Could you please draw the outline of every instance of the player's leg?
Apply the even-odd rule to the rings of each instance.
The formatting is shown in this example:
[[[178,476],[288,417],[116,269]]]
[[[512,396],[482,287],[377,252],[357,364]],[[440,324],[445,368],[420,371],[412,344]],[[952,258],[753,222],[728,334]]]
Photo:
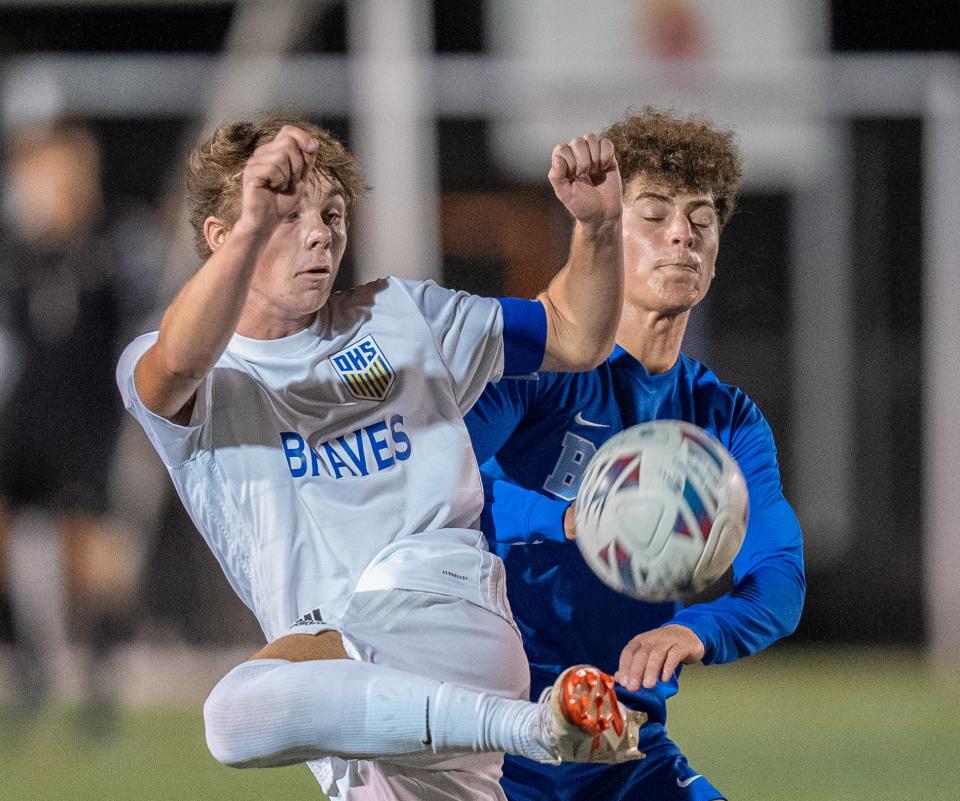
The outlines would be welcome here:
[[[555,801],[564,801],[566,794],[575,788],[569,781],[563,768],[570,765],[547,765],[507,755],[504,760],[500,783],[508,801],[541,801],[546,798]],[[592,770],[595,766],[580,766],[586,771]]]
[[[587,765],[570,763],[557,766],[538,764],[508,756],[505,760],[501,784],[509,801],[537,801],[542,798],[550,798],[554,801],[593,801],[601,797],[607,801],[724,801],[725,796],[690,765],[677,746],[668,738],[662,725],[652,723],[641,728],[640,746],[646,755],[643,760],[615,765]]]
[[[655,762],[653,770],[649,771],[642,782],[632,785],[628,793],[622,796],[623,801],[725,801],[726,797],[704,776],[691,767],[684,755],[680,754],[671,759]]]
[[[253,655],[250,659],[281,659],[292,662],[350,658],[344,647],[342,637],[339,631],[330,629],[321,631],[316,634],[296,634],[284,636],[269,644]]]
[[[101,739],[116,732],[119,713],[119,687],[115,662],[119,647],[128,636],[131,628],[130,613],[136,606],[135,592],[139,563],[133,543],[136,536],[116,521],[103,515],[76,513],[62,517],[63,555],[70,604],[75,616],[75,629],[83,645],[79,672],[83,687],[83,700],[78,710],[78,720],[88,735]]]
[[[495,600],[485,607],[458,598],[400,591],[384,593],[375,591],[356,594],[348,607],[345,624],[351,651],[358,659],[441,681],[446,685],[505,699],[526,700],[529,696],[529,671],[519,636],[506,611]],[[499,785],[503,753],[448,749],[444,751],[348,762],[337,772],[336,791],[328,793],[350,799],[376,790],[377,796],[405,801],[504,801]],[[311,765],[323,785],[323,771]],[[475,715],[471,715],[469,726],[476,726]],[[458,704],[449,704],[456,711]]]
[[[256,657],[232,669],[213,690],[204,707],[208,747],[221,762],[240,767],[284,765],[330,755],[350,759],[417,757],[413,761],[422,765],[422,755],[506,751],[540,759],[552,759],[548,746],[539,739],[538,705],[466,689],[387,666],[349,659],[336,632],[321,636],[289,635],[273,643]]]
[[[68,610],[61,554],[61,539],[56,521],[52,515],[36,507],[20,507],[11,514],[6,545],[7,582],[14,635],[14,670],[16,691],[15,712],[27,719],[40,711],[51,691],[54,678],[63,672],[69,660],[68,645]]]
[[[648,757],[640,763],[636,763],[634,771],[629,765],[610,766],[621,770],[606,771],[602,765],[600,770],[609,777],[610,798],[626,801],[724,801],[725,797],[708,779],[693,768],[676,743],[669,738],[664,725],[655,724],[644,727],[641,737],[642,746]],[[616,794],[618,788],[624,788],[621,795]]]
[[[365,607],[361,617],[371,628],[351,627],[349,644],[328,632],[321,636],[290,635],[274,642],[251,660],[235,668],[216,687],[205,705],[208,744],[217,759],[236,766],[270,766],[329,756],[351,759],[376,758],[423,767],[448,755],[506,751],[542,761],[557,759],[556,725],[551,723],[552,707],[541,713],[542,706],[516,699],[526,685],[526,668],[517,633],[506,620],[459,599],[444,598],[424,609],[421,600],[439,597],[391,590],[383,597],[403,600],[403,619],[382,617],[383,608]],[[491,687],[491,678],[499,671],[522,671],[522,681],[514,686]],[[461,637],[451,635],[464,611],[475,624],[472,629],[459,621]],[[429,640],[438,630],[451,636],[446,642]],[[593,742],[593,731],[579,730],[581,740]],[[450,664],[443,664],[430,655],[442,651]],[[463,680],[468,686],[439,679],[449,676]],[[351,648],[358,659],[344,658]],[[433,659],[427,676],[423,665]]]
[[[630,769],[628,765],[600,766],[606,780],[598,783],[593,790],[602,792],[603,787],[609,788],[611,794],[602,796],[617,801],[725,801],[726,797],[704,776],[691,767],[682,754],[668,760],[656,761],[651,766],[644,766],[643,771]],[[579,801],[584,801],[598,796],[586,794],[579,797]]]
[[[6,544],[8,536],[8,532],[12,522],[12,516],[3,495],[0,495],[0,591],[5,590],[7,581],[6,576]]]

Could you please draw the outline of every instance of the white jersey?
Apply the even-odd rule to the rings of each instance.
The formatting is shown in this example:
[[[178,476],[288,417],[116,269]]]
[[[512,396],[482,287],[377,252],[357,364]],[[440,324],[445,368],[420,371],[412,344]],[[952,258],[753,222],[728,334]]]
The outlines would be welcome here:
[[[125,406],[138,419],[168,469],[180,497],[238,595],[254,613],[269,641],[295,628],[337,623],[353,591],[393,587],[454,595],[485,605],[502,589],[500,561],[490,555],[476,526],[484,502],[479,474],[462,418],[490,380],[498,380],[504,369],[504,308],[500,301],[443,289],[431,282],[411,282],[390,278],[332,295],[310,328],[278,340],[253,340],[237,334],[198,389],[190,423],[182,427],[148,411],[137,396],[133,372],[138,359],[156,342],[157,333],[141,336],[126,348],[116,372]],[[524,333],[530,354],[544,348],[528,327]]]

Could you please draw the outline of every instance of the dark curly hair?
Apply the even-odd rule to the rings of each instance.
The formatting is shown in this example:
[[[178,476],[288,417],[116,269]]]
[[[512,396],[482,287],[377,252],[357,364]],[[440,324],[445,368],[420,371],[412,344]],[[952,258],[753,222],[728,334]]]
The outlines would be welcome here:
[[[241,189],[240,176],[246,162],[257,147],[273,139],[284,125],[290,124],[303,129],[319,142],[314,169],[342,189],[348,208],[366,192],[356,161],[342,143],[326,130],[306,120],[281,112],[274,112],[253,121],[241,121],[222,125],[190,154],[187,171],[187,188],[189,207],[189,221],[193,230],[197,253],[204,259],[212,254],[203,232],[204,220],[212,216],[233,224],[236,220]]]
[[[742,164],[732,131],[720,130],[708,123],[691,118],[686,119],[645,106],[638,114],[629,112],[602,133],[614,143],[621,174],[625,183],[639,174],[680,191],[712,194],[721,228],[729,220],[734,212],[742,175]]]

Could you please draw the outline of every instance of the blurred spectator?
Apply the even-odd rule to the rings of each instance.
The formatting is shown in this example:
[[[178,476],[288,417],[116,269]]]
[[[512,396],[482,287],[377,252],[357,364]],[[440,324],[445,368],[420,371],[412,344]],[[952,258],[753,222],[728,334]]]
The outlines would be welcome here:
[[[79,652],[87,704],[85,721],[106,732],[115,709],[114,671],[106,663],[125,626],[134,584],[134,567],[129,538],[108,515],[108,474],[119,423],[120,408],[112,373],[125,320],[120,253],[102,197],[100,148],[90,129],[80,121],[62,119],[21,128],[10,133],[5,151],[4,222],[0,238],[0,579],[6,584],[15,643],[15,713],[26,718],[40,711],[59,674],[70,668],[68,642],[80,640],[89,646]]]

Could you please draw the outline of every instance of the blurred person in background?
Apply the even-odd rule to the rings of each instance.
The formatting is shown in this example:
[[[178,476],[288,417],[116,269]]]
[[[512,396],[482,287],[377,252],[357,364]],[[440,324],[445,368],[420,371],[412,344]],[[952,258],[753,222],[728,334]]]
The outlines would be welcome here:
[[[134,582],[127,535],[108,515],[108,474],[121,410],[116,398],[109,354],[116,354],[125,314],[119,285],[121,261],[103,204],[100,145],[89,127],[79,120],[59,118],[19,126],[10,131],[5,143],[3,225],[0,235],[0,537],[0,566],[11,612],[14,637],[14,714],[23,720],[38,713],[64,673],[78,667],[85,701],[83,721],[102,734],[110,730],[115,709],[115,671],[108,661],[123,631]],[[81,664],[71,663],[71,641],[88,646],[75,651]]]
[[[691,309],[705,297],[713,280],[721,230],[733,213],[742,167],[732,134],[706,123],[648,109],[613,124],[603,135],[613,141],[623,177],[624,303],[614,351],[603,365],[590,372],[508,378],[488,387],[466,418],[482,469],[486,499],[482,528],[506,564],[508,596],[531,663],[532,695],[553,683],[563,665],[586,661],[616,675],[625,704],[650,716],[639,734],[644,760],[618,765],[544,765],[506,757],[502,785],[511,801],[551,799],[558,801],[717,801],[723,794],[693,768],[666,732],[666,701],[677,693],[681,664],[721,664],[755,653],[796,629],[805,594],[801,533],[795,514],[783,494],[772,431],[758,408],[742,390],[721,381],[711,370],[680,351]],[[608,438],[634,424],[657,419],[682,419],[706,429],[730,451],[745,474],[750,498],[749,524],[744,543],[733,564],[733,589],[714,600],[683,607],[679,602],[645,603],[612,591],[592,573],[574,543],[573,501],[590,458]]]

